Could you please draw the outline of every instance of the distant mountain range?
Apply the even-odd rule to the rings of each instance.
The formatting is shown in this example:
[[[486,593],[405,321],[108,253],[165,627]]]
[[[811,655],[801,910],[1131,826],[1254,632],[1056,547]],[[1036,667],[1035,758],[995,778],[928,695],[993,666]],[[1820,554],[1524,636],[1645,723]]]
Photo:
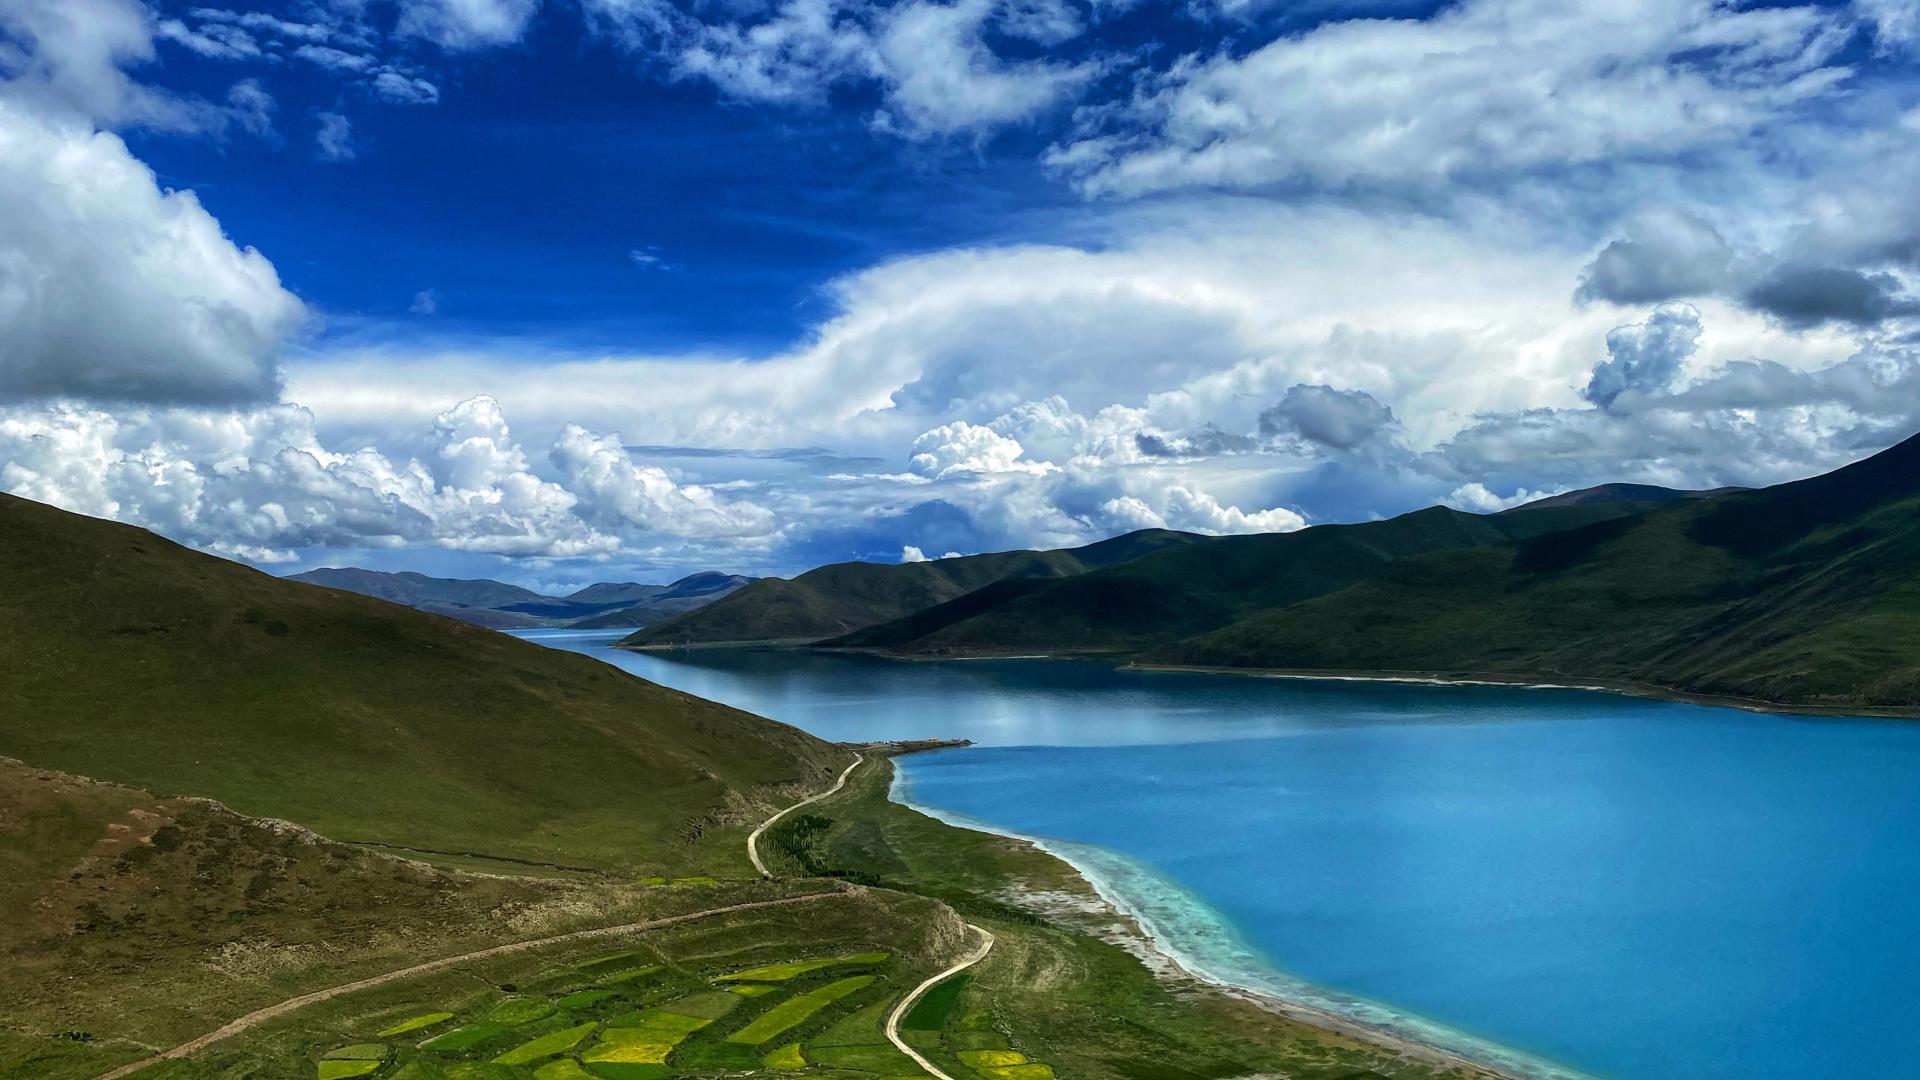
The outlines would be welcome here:
[[[289,576],[289,580],[314,584],[381,599],[484,626],[503,629],[554,626],[582,628],[644,627],[694,610],[723,597],[755,579],[711,571],[692,574],[666,585],[625,582],[595,583],[564,596],[550,596],[490,579],[444,579],[411,572],[394,573],[354,568],[323,568]]]
[[[1920,437],[1826,476],[1760,490],[1681,491],[1615,483],[1552,497],[1489,516],[1435,507],[1383,521],[1216,539],[1155,530],[1068,551],[1003,553],[896,566],[854,563],[819,568],[789,581],[764,579],[707,608],[644,628],[621,644],[645,648],[768,640],[926,657],[1102,653],[1157,664],[1241,669],[1592,681],[1786,704],[1842,708],[1920,706]]]

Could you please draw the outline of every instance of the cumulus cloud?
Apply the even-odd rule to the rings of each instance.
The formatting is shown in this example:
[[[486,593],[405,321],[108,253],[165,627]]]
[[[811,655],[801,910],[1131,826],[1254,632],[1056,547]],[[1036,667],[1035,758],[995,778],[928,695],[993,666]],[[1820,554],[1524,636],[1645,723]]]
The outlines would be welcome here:
[[[600,436],[570,423],[554,447],[551,460],[566,478],[567,487],[579,496],[581,517],[611,530],[644,532],[699,539],[720,537],[765,538],[779,531],[770,511],[748,502],[726,500],[707,487],[679,484],[661,468],[639,464],[631,458],[617,434]]]
[[[1626,305],[1648,304],[1712,294],[1726,288],[1733,274],[1734,250],[1711,224],[1688,212],[1668,209],[1642,213],[1627,223],[1624,236],[1607,244],[1584,269],[1575,296],[1580,302],[1603,301]]]
[[[1289,388],[1279,402],[1261,413],[1259,420],[1261,434],[1269,439],[1295,437],[1323,447],[1344,451],[1355,449],[1396,425],[1392,411],[1369,394],[1356,390],[1338,390],[1329,386],[1300,384]]]
[[[1903,285],[1893,274],[1834,267],[1807,267],[1781,266],[1746,290],[1742,300],[1751,307],[1775,317],[1791,328],[1808,328],[1831,322],[1841,322],[1870,327],[1892,318],[1920,315],[1920,301],[1904,293]]]
[[[558,477],[541,477],[513,436],[497,401],[476,397],[436,415],[421,458],[397,458],[374,448],[336,451],[323,444],[310,412],[288,404],[236,411],[141,408],[113,412],[69,403],[0,409],[0,489],[84,513],[132,522],[203,547],[261,561],[284,558],[290,550],[311,547],[390,547],[420,543],[455,550],[554,558],[602,556],[672,538],[752,541],[775,531],[766,509],[676,481],[661,469],[636,466],[614,437],[570,429],[552,450]]]
[[[128,75],[125,69],[153,60],[155,25],[149,9],[134,0],[12,0],[0,9],[0,99],[45,115],[112,126],[133,125],[178,131],[217,129],[224,119],[220,110],[206,103],[145,86]]]
[[[1426,19],[1345,19],[1272,41],[1247,54],[1191,55],[1148,83],[1124,109],[1095,112],[1091,129],[1056,149],[1050,160],[1090,193],[1128,195],[1188,186],[1255,187],[1303,179],[1319,185],[1430,183],[1452,177],[1668,156],[1736,140],[1836,88],[1850,73],[1834,59],[1853,31],[1845,14],[1815,7],[1749,9],[1705,0],[1621,4],[1597,0],[1545,5],[1529,0],[1466,0]]]
[[[37,119],[14,104],[0,101],[0,201],[9,211],[0,216],[0,397],[71,396],[159,401],[229,402],[272,398],[278,389],[277,359],[283,343],[305,318],[304,305],[282,286],[271,264],[255,250],[236,247],[190,191],[164,191],[116,135]]]
[[[1581,396],[1602,409],[1610,409],[1624,393],[1654,394],[1669,388],[1678,376],[1687,358],[1694,354],[1703,330],[1699,310],[1687,304],[1668,304],[1655,309],[1645,322],[1616,328],[1608,333],[1606,342],[1609,359],[1595,366]]]
[[[1482,483],[1474,482],[1457,487],[1444,498],[1444,504],[1470,513],[1487,514],[1496,513],[1542,499],[1560,492],[1554,491],[1535,491],[1524,488],[1517,489],[1509,496],[1499,496]]]
[[[914,440],[909,466],[914,473],[936,479],[968,474],[1043,473],[1052,468],[1046,463],[1021,460],[1025,450],[1018,441],[1000,434],[989,427],[958,421],[925,432]]]

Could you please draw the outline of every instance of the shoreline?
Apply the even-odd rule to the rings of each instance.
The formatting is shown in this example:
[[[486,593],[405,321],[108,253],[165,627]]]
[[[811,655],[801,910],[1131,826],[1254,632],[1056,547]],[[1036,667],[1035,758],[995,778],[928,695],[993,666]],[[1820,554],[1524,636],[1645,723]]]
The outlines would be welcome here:
[[[971,817],[914,801],[904,771],[896,767],[887,794],[889,800],[957,828],[996,835],[1028,844],[1065,864],[1130,931],[1120,945],[1134,952],[1160,978],[1177,978],[1199,983],[1300,1023],[1360,1040],[1441,1067],[1474,1069],[1507,1080],[1594,1080],[1588,1075],[1373,1002],[1334,994],[1272,969],[1270,982],[1293,984],[1288,990],[1217,972],[1170,941],[1174,935],[1102,871],[1090,865],[1087,852],[1102,849],[1027,835]],[[1183,895],[1211,914],[1211,908],[1147,864],[1113,852],[1114,861],[1131,863]],[[1376,1015],[1353,1015],[1340,1009],[1343,1003],[1355,1012],[1372,1009]],[[1221,929],[1232,934],[1232,924],[1215,915]]]
[[[802,639],[773,639],[757,641],[710,642],[676,646],[610,644],[613,648],[650,653],[668,653],[675,650],[763,649],[871,657],[908,663],[936,663],[974,661],[1080,661],[1111,662],[1121,671],[1203,674],[1312,681],[1444,686],[1474,686],[1595,692],[1687,704],[1717,706],[1762,714],[1867,719],[1920,719],[1920,706],[1876,705],[1827,705],[1776,701],[1730,694],[1698,693],[1655,684],[1597,678],[1535,676],[1495,672],[1451,672],[1385,669],[1381,670],[1257,668],[1143,662],[1129,659],[1125,650],[1091,650],[1035,653],[976,653],[953,655],[908,655],[875,648],[844,646],[818,647]]]
[[[1118,665],[1118,670],[1183,674],[1205,674],[1305,681],[1370,683],[1440,686],[1469,686],[1539,690],[1556,690],[1601,693],[1686,704],[1732,708],[1760,714],[1865,719],[1920,719],[1920,707],[1896,706],[1834,706],[1781,702],[1737,696],[1696,693],[1658,685],[1599,679],[1576,682],[1553,682],[1540,677],[1502,673],[1406,671],[1384,670],[1361,672],[1342,670],[1222,667],[1216,666],[1128,662]],[[1071,659],[1070,654],[1048,659]]]

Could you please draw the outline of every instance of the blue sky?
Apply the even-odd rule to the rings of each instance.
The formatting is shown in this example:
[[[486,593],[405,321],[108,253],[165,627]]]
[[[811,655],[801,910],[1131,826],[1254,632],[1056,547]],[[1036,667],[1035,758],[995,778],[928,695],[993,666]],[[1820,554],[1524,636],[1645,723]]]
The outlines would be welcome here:
[[[1768,483],[1834,467],[1920,428],[1919,210],[1905,181],[1920,163],[1920,0],[1793,5],[1674,0],[1462,0],[1458,3],[1086,0],[306,0],[247,6],[130,0],[11,0],[0,12],[0,285],[0,489],[135,523],[278,572],[346,562],[561,586],[709,568],[785,574],[825,561],[1077,544],[1145,525],[1230,533],[1364,519],[1440,502],[1479,512],[1608,479],[1697,486]]]

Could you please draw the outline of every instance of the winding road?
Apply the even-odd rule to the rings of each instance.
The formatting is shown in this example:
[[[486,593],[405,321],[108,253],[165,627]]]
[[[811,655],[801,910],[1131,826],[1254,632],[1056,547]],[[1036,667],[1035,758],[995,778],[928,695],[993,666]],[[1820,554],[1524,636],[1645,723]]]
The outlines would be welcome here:
[[[934,987],[985,959],[995,945],[995,935],[980,926],[968,922],[967,928],[982,938],[979,946],[955,965],[923,981],[902,999],[889,1014],[885,1026],[886,1037],[898,1049],[914,1061],[935,1080],[954,1080],[954,1078],[905,1041],[899,1030],[900,1022],[917,1001]],[[856,755],[855,761],[844,770],[832,788],[802,800],[773,815],[751,833],[747,842],[749,858],[764,878],[773,876],[758,854],[757,841],[763,833],[792,811],[827,798],[844,789],[852,773],[864,760],[864,755]]]
[[[889,1014],[885,1026],[885,1035],[895,1047],[912,1059],[936,1080],[955,1080],[902,1038],[899,1029],[900,1022],[917,1001],[935,986],[985,959],[995,943],[995,935],[979,926],[969,923],[967,928],[983,938],[979,947],[953,966],[925,980],[901,1000]]]
[[[795,810],[827,798],[843,790],[852,772],[865,760],[864,755],[856,754],[854,760],[841,774],[833,787],[804,799],[776,813],[751,832],[747,840],[747,849],[751,862],[763,878],[772,878],[772,873],[760,857],[757,848],[758,840],[767,829]]]
[[[643,932],[680,923],[735,912],[805,903],[857,894],[860,886],[844,886],[832,891],[768,900],[746,902],[615,926],[595,928],[511,943],[429,961],[301,995],[258,1009],[185,1043],[99,1075],[95,1080],[118,1080],[159,1062],[182,1058],[312,1004],[405,979],[429,974],[470,962],[558,944]],[[898,1021],[912,1005],[933,986],[982,960],[993,946],[993,934],[969,923],[969,928],[983,936],[983,945],[959,964],[923,982],[891,1012],[886,1027],[887,1037],[938,1080],[954,1080],[909,1046],[898,1035]],[[751,833],[747,841],[749,858],[764,879],[774,876],[757,853],[757,842],[765,830],[793,811],[843,791],[853,771],[866,759],[858,754],[831,788],[802,800],[774,814]]]

